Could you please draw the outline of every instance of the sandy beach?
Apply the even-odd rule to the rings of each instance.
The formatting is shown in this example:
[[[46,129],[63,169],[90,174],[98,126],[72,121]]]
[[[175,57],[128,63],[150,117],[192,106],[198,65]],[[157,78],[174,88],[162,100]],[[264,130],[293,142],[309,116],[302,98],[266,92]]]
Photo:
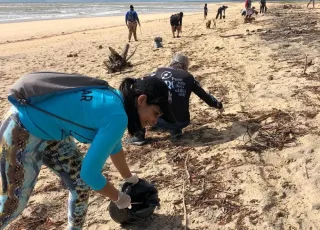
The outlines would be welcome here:
[[[139,176],[155,183],[158,187],[161,204],[150,221],[137,225],[121,226],[112,221],[107,210],[109,200],[92,191],[90,195],[89,209],[84,229],[89,230],[145,229],[160,230],[184,229],[187,220],[188,229],[286,229],[320,229],[320,128],[319,102],[320,82],[320,29],[319,22],[320,8],[306,9],[306,3],[277,4],[268,2],[268,14],[255,16],[256,20],[249,24],[244,24],[240,11],[244,5],[239,3],[225,3],[228,7],[225,20],[216,20],[216,27],[206,28],[202,12],[186,14],[183,20],[182,38],[172,38],[169,22],[170,14],[140,15],[142,27],[138,32],[138,42],[131,42],[129,52],[137,51],[130,60],[133,66],[121,73],[109,74],[102,63],[109,55],[109,46],[121,52],[127,42],[128,31],[124,23],[124,17],[107,17],[0,24],[0,48],[1,104],[0,111],[3,115],[10,106],[6,99],[8,87],[24,74],[36,71],[55,71],[97,76],[107,80],[112,86],[117,87],[122,79],[127,76],[140,77],[168,64],[174,52],[184,52],[191,60],[190,71],[199,81],[203,87],[225,103],[225,113],[221,114],[210,108],[195,95],[191,97],[191,108],[192,124],[184,130],[184,137],[177,141],[170,141],[168,133],[148,131],[147,136],[157,141],[140,147],[124,145],[130,166]],[[67,205],[68,191],[64,189],[57,177],[47,169],[43,168],[27,208],[17,220],[10,225],[8,229],[46,229],[67,229]],[[120,176],[108,160],[104,173],[118,187],[121,182]],[[162,36],[164,49],[153,48],[153,39],[157,36]],[[208,19],[214,19],[218,5],[210,3]],[[88,146],[79,144],[84,154]],[[253,6],[260,8],[256,1]],[[185,193],[181,190],[185,183]],[[191,178],[186,177],[186,170]]]

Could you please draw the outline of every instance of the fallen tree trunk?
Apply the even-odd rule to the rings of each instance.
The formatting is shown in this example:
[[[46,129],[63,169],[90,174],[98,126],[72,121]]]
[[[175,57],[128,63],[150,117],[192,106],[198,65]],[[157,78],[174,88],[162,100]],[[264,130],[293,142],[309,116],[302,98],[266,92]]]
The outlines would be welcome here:
[[[128,61],[127,56],[129,49],[129,44],[126,44],[124,50],[121,55],[117,52],[111,47],[109,47],[109,49],[111,53],[109,56],[108,60],[106,60],[103,62],[104,64],[107,68],[109,73],[120,72],[121,72],[121,70],[127,67],[132,67],[131,63],[129,62]]]

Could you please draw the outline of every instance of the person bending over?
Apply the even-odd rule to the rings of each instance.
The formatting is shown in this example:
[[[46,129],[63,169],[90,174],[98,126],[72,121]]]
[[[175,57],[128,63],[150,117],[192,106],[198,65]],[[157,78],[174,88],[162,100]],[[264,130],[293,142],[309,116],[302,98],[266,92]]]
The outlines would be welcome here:
[[[160,80],[167,84],[170,92],[171,100],[171,109],[177,121],[176,123],[169,123],[167,119],[163,117],[160,117],[155,127],[170,132],[171,136],[178,137],[182,135],[182,129],[186,127],[190,124],[190,119],[189,104],[190,96],[192,92],[194,93],[211,107],[218,109],[223,111],[223,104],[216,99],[216,98],[205,91],[191,73],[188,72],[189,62],[188,57],[180,53],[176,53],[172,58],[171,63],[169,67],[163,67],[156,70],[156,72],[152,73],[151,76]],[[127,143],[135,145],[141,145],[145,143],[145,129],[141,129],[134,134],[131,138],[127,139]]]
[[[222,5],[224,6],[220,7],[219,6],[216,17],[217,20],[220,15],[220,19],[222,19],[222,17],[225,18],[225,10],[229,7],[227,6]],[[223,12],[223,17],[222,15]]]
[[[169,114],[167,119],[175,121],[169,109],[168,94],[168,86],[158,78],[151,77],[139,79],[126,78],[122,81],[119,91],[111,87],[104,88],[76,89],[55,94],[37,101],[32,106],[26,103],[20,104],[20,100],[10,101],[13,105],[2,121],[0,129],[1,172],[0,195],[0,229],[3,229],[16,218],[26,207],[35,185],[42,165],[45,165],[60,177],[69,190],[68,215],[68,230],[79,230],[83,228],[88,207],[89,192],[91,189],[112,200],[119,209],[129,208],[131,201],[130,196],[116,189],[106,178],[102,172],[103,166],[109,156],[125,182],[136,184],[140,180],[136,175],[132,174],[127,164],[121,142],[123,136],[126,129],[132,134],[144,127],[156,124],[159,116]],[[60,78],[69,83],[81,75],[47,72],[28,74],[25,79],[31,79],[35,77],[41,77],[53,79]],[[84,158],[77,147],[74,138],[82,143],[90,143],[90,146]],[[36,89],[32,84],[32,93],[47,91],[48,85],[43,84]],[[56,84],[50,84],[56,89]]]
[[[175,35],[176,30],[177,32],[177,36],[179,39],[180,35],[181,31],[182,33],[182,26],[183,12],[178,13],[173,15],[171,15],[170,19],[170,23],[172,31],[173,37],[173,38],[177,37]]]

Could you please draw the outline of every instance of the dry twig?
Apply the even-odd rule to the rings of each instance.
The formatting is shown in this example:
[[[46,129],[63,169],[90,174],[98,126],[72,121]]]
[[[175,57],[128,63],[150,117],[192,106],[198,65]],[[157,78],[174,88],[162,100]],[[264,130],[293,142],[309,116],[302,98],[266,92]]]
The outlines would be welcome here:
[[[183,192],[182,190],[183,198],[183,202],[184,214],[184,218],[185,224],[184,229],[187,230],[188,228],[188,223],[187,212],[185,200],[185,191],[186,193],[185,188],[185,180],[183,183]]]
[[[187,178],[189,185],[190,183],[190,174],[188,170],[188,164],[189,158],[189,154],[187,154],[184,164],[186,176],[186,180]]]
[[[307,66],[308,66],[307,57],[307,53],[305,56],[305,64],[303,74],[307,73],[306,72]]]
[[[268,149],[277,149],[281,150],[287,145],[296,142],[296,138],[305,134],[307,131],[306,127],[298,124],[294,115],[284,112],[280,110],[275,110],[270,113],[262,115],[248,120],[247,131],[245,135],[248,139],[243,146],[237,147],[240,149],[244,149],[248,151],[261,152]],[[253,130],[250,126],[255,126]]]

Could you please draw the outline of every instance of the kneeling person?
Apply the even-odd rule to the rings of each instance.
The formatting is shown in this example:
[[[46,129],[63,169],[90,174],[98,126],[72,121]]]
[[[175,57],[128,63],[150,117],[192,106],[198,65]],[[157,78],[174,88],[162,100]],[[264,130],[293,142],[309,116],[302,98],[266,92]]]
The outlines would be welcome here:
[[[200,86],[199,82],[195,80],[194,76],[188,72],[189,61],[188,57],[178,53],[173,56],[173,58],[169,67],[164,67],[160,68],[155,72],[150,75],[154,77],[160,79],[167,84],[169,91],[169,96],[171,96],[171,108],[174,115],[177,121],[176,123],[170,123],[161,116],[156,124],[148,124],[156,127],[170,132],[172,136],[177,137],[182,135],[182,129],[186,127],[190,124],[190,120],[189,103],[191,93],[193,92],[210,106],[222,110],[224,106],[216,98],[209,94]],[[134,134],[134,136],[126,141],[130,144],[139,145],[145,144],[145,129],[141,129]]]

